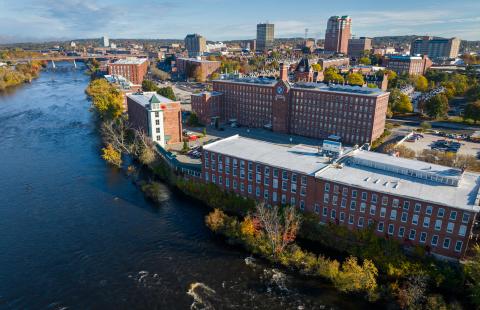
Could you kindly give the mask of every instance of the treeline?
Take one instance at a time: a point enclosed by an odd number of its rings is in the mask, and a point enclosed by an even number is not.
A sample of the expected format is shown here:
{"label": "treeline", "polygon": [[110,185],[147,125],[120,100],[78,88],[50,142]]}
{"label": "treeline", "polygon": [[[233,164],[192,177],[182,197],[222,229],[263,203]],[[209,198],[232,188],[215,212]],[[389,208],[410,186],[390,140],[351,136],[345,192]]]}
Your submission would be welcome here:
{"label": "treeline", "polygon": [[42,62],[30,62],[32,63],[18,64],[15,66],[8,66],[0,67],[0,91],[10,87],[18,85],[29,82],[38,77],[42,68]]}
{"label": "treeline", "polygon": [[[329,280],[340,290],[344,292],[364,293],[369,300],[389,304],[394,308],[409,309],[456,309],[480,307],[480,271],[480,248],[474,248],[474,257],[463,265],[439,261],[431,256],[425,248],[417,246],[412,248],[407,252],[397,241],[377,236],[371,226],[355,232],[334,223],[320,225],[316,215],[306,213],[299,215],[299,222],[294,234],[288,234],[280,238],[271,238],[276,240],[291,239],[294,235],[340,253],[346,258],[343,263],[332,259],[303,250],[292,240],[278,253],[271,249],[279,247],[272,244],[264,227],[258,220],[257,215],[259,206],[253,200],[241,197],[233,193],[223,191],[214,184],[205,184],[174,177],[170,171],[169,178],[183,193],[198,199],[216,210],[207,217],[206,223],[212,230],[225,236],[230,242],[241,244],[249,251],[289,268],[293,268],[305,274],[324,277]],[[277,209],[279,220],[283,221],[285,208]]]}

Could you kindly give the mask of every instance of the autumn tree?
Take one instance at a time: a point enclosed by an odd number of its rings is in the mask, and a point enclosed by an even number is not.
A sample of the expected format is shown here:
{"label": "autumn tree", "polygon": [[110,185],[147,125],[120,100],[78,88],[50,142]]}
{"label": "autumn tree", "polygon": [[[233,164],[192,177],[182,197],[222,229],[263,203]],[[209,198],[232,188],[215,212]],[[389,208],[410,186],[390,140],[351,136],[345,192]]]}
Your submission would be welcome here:
{"label": "autumn tree", "polygon": [[148,80],[144,79],[142,83],[142,89],[145,91],[151,92],[151,91],[155,92],[159,89],[155,82],[151,81],[152,80]]}
{"label": "autumn tree", "polygon": [[342,265],[341,270],[333,279],[336,288],[343,292],[351,292],[360,291],[373,292],[376,290],[377,286],[376,278],[378,274],[378,271],[373,262],[367,259],[364,261],[362,265],[358,264],[357,258],[353,257],[349,257]]}
{"label": "autumn tree", "polygon": [[426,114],[430,117],[435,119],[437,118],[446,116],[449,108],[448,102],[448,98],[443,94],[437,94],[425,102],[424,107]]}
{"label": "autumn tree", "polygon": [[342,75],[340,75],[334,67],[328,67],[324,72],[324,81],[326,82],[337,83],[339,84],[344,83],[344,79]]}
{"label": "autumn tree", "polygon": [[317,63],[311,65],[312,70],[316,72],[320,72],[322,69],[321,65]]}
{"label": "autumn tree", "polygon": [[359,73],[351,73],[349,74],[348,74],[346,79],[348,84],[353,85],[363,86],[365,83],[363,76]]}
{"label": "autumn tree", "polygon": [[300,219],[296,211],[294,206],[287,206],[280,211],[277,205],[271,208],[266,207],[264,204],[258,204],[253,218],[258,222],[270,246],[271,255],[276,256],[282,253],[288,245],[294,241],[300,225]]}
{"label": "autumn tree", "polygon": [[209,213],[205,218],[205,222],[206,224],[212,231],[217,232],[221,230],[225,225],[226,220],[227,216],[222,210],[216,208],[213,212]]}
{"label": "autumn tree", "polygon": [[102,158],[109,163],[115,166],[120,167],[122,163],[121,154],[121,153],[114,148],[111,144],[107,144],[107,146],[103,148],[102,149]]}
{"label": "autumn tree", "polygon": [[467,283],[472,301],[477,307],[480,307],[480,247],[478,244],[473,247],[473,254],[467,262],[466,262],[464,267],[467,278]]}
{"label": "autumn tree", "polygon": [[413,111],[413,106],[409,97],[405,94],[401,93],[398,100],[393,107],[393,109],[395,112],[402,113],[408,113]]}
{"label": "autumn tree", "polygon": [[421,92],[425,92],[428,90],[428,86],[429,88],[427,77],[426,79],[423,75],[419,75],[412,78],[412,81],[416,90]]}
{"label": "autumn tree", "polygon": [[112,85],[105,79],[97,79],[90,82],[90,83],[86,90],[87,95],[92,99],[92,105],[102,119],[112,120],[118,118],[122,115],[123,111],[123,106],[124,100],[123,96],[119,90]]}

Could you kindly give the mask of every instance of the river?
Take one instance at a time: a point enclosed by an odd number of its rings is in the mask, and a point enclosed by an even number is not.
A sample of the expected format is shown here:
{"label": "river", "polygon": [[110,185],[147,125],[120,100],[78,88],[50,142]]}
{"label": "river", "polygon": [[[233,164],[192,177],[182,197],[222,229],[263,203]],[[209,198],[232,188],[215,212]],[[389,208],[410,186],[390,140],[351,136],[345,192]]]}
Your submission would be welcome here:
{"label": "river", "polygon": [[84,92],[89,80],[82,67],[74,71],[70,63],[58,63],[56,71],[46,70],[33,82],[0,94],[0,309],[191,309],[351,309],[368,308],[364,301],[340,294],[319,279],[308,279],[297,275],[277,273],[262,261],[247,265],[245,259],[248,255],[239,248],[231,247],[220,238],[213,236],[203,223],[208,210],[164,187],[164,201],[157,206],[145,199],[142,193],[123,172],[106,165],[99,156],[100,143]]}

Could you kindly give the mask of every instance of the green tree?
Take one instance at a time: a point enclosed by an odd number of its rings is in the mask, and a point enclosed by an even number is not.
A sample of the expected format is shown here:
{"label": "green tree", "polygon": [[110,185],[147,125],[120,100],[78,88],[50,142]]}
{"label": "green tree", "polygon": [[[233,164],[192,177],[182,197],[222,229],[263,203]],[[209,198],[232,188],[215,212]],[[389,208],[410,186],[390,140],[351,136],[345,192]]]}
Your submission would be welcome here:
{"label": "green tree", "polygon": [[480,100],[480,84],[475,84],[467,90],[466,95],[466,97],[467,101],[472,102],[479,100]]}
{"label": "green tree", "polygon": [[328,67],[324,72],[324,81],[327,82],[337,83],[339,84],[344,83],[344,79],[343,76],[340,75],[334,67]]}
{"label": "green tree", "polygon": [[424,107],[426,114],[430,117],[435,119],[437,118],[446,116],[449,108],[447,95],[442,94],[438,94],[426,101]]}
{"label": "green tree", "polygon": [[372,62],[370,58],[365,56],[366,57],[361,57],[359,61],[360,64],[365,65],[371,65]]}
{"label": "green tree", "polygon": [[192,126],[194,127],[199,126],[200,122],[198,117],[196,113],[195,112],[191,112],[187,121],[188,125]]}
{"label": "green tree", "polygon": [[413,111],[413,107],[410,98],[406,95],[402,93],[401,92],[400,97],[398,103],[397,101],[393,108],[394,111],[400,113],[408,113]]}
{"label": "green tree", "polygon": [[363,76],[359,73],[351,73],[349,74],[348,74],[346,79],[348,84],[353,85],[363,86],[365,83]]}
{"label": "green tree", "polygon": [[161,95],[162,96],[175,101],[176,99],[176,97],[172,87],[170,86],[165,86],[167,87],[162,87],[157,90],[157,94]]}
{"label": "green tree", "polygon": [[474,120],[475,124],[476,124],[479,119],[480,121],[480,100],[475,101],[477,102],[469,103],[467,104],[464,111],[464,119],[470,119]]}
{"label": "green tree", "polygon": [[150,80],[143,80],[142,85],[142,89],[145,91],[152,91],[156,92],[159,89],[155,82],[154,82]]}
{"label": "green tree", "polygon": [[428,122],[425,121],[421,123],[420,126],[424,131],[425,131],[432,128],[432,125]]}
{"label": "green tree", "polygon": [[476,307],[480,307],[480,247],[478,244],[473,247],[473,254],[470,258],[465,264],[464,267],[467,278],[467,282],[471,297],[472,301]]}

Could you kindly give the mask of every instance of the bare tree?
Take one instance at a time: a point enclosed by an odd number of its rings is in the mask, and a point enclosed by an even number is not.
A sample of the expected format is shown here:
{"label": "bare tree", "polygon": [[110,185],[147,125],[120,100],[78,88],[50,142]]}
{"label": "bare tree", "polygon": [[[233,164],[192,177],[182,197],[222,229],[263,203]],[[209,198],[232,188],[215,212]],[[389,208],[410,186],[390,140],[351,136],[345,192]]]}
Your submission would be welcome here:
{"label": "bare tree", "polygon": [[288,245],[295,240],[296,235],[300,225],[300,219],[293,206],[288,206],[283,209],[283,212],[279,211],[278,206],[275,206],[271,208],[266,207],[264,204],[258,204],[256,208],[255,218],[257,219],[267,238],[272,250],[272,254],[275,256],[283,252]]}
{"label": "bare tree", "polygon": [[120,118],[116,120],[111,120],[103,122],[101,128],[101,134],[106,144],[111,144],[113,148],[119,152],[129,154],[132,152],[131,145],[128,141],[127,130],[128,132],[129,127],[128,123],[124,120]]}

